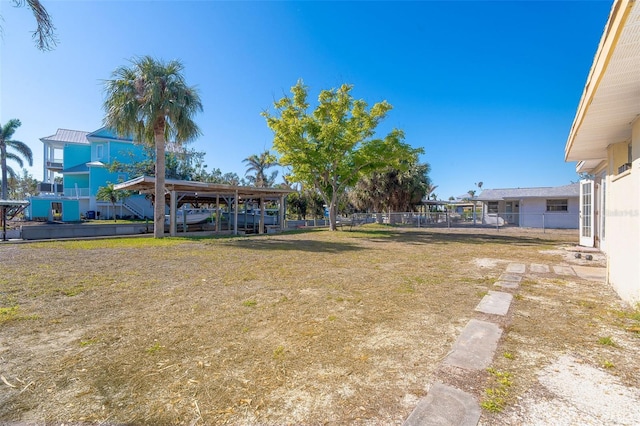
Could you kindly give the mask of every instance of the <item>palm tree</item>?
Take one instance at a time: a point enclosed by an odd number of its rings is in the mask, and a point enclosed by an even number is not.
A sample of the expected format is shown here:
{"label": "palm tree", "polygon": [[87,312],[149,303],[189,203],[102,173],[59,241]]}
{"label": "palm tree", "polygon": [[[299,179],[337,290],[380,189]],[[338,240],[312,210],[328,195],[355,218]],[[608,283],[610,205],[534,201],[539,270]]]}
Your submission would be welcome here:
{"label": "palm tree", "polygon": [[[8,184],[8,174],[14,179],[17,175],[7,164],[7,158],[16,161],[23,168],[23,162],[21,156],[26,159],[31,167],[33,164],[33,157],[31,149],[25,143],[16,140],[12,140],[13,135],[18,127],[22,124],[19,119],[11,119],[5,125],[0,127],[0,154],[1,182],[0,199],[7,200]],[[4,205],[1,210],[0,219],[2,226],[2,241],[6,240],[6,208]],[[6,151],[9,147],[17,151],[18,154]]]}
{"label": "palm tree", "polygon": [[96,194],[96,198],[97,200],[110,202],[112,204],[114,215],[113,213],[115,223],[116,219],[116,203],[121,200],[127,199],[130,195],[129,191],[117,190],[114,188],[114,184],[110,182],[105,182],[108,184],[105,186],[100,186]]}
{"label": "palm tree", "polygon": [[164,62],[147,56],[131,60],[132,67],[121,66],[114,71],[111,80],[107,80],[105,84],[106,99],[104,105],[106,112],[104,124],[115,131],[121,137],[132,135],[137,142],[155,148],[154,231],[154,236],[161,239],[164,235],[165,205],[165,147],[168,140],[180,144],[194,139],[200,135],[200,131],[192,118],[197,112],[202,111],[202,104],[196,88],[187,85],[182,74],[184,67],[179,61]]}
{"label": "palm tree", "polygon": [[[278,171],[275,171],[268,176],[266,174],[266,170],[277,165],[278,165],[277,158],[267,150],[259,155],[254,154],[244,159],[243,162],[247,163],[247,169],[245,175],[249,181],[257,187],[269,187],[273,185],[277,176]],[[249,174],[253,172],[253,176]]]}
{"label": "palm tree", "polygon": [[57,39],[55,33],[55,28],[49,14],[39,0],[12,0],[14,7],[22,7],[27,5],[32,12],[36,20],[37,27],[33,33],[33,37],[36,43],[37,48],[43,51],[53,50],[57,43]]}
{"label": "palm tree", "polygon": [[[33,155],[31,149],[23,142],[11,139],[17,128],[21,126],[20,120],[16,119],[10,119],[5,125],[0,128],[0,157],[1,177],[2,181],[1,186],[1,198],[7,200],[8,184],[8,175],[15,179],[17,175],[11,167],[7,165],[7,160],[13,160],[22,168],[24,163],[22,157],[27,160],[29,166],[33,166]],[[16,153],[8,152],[9,147],[17,152]]]}

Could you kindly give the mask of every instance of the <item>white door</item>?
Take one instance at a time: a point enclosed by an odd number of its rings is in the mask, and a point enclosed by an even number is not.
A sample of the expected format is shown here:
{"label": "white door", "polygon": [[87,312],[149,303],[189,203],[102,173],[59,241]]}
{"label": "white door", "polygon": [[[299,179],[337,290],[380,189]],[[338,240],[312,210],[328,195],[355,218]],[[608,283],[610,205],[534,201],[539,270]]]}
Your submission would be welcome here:
{"label": "white door", "polygon": [[580,235],[580,246],[594,247],[594,180],[580,180],[580,215],[579,219]]}

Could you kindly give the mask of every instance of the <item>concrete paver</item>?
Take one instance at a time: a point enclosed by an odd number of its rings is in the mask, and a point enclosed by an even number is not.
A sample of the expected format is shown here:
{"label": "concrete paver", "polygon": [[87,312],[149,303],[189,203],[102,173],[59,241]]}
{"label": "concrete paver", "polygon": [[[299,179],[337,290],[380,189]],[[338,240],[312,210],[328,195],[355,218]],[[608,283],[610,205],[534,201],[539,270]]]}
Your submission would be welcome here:
{"label": "concrete paver", "polygon": [[436,383],[430,389],[426,397],[420,401],[412,413],[402,425],[405,426],[476,426],[480,419],[481,411],[478,403],[473,396],[460,390],[444,384]]}
{"label": "concrete paver", "polygon": [[510,289],[514,290],[519,288],[520,286],[521,285],[517,282],[509,281],[498,281],[493,285],[506,289]]}
{"label": "concrete paver", "polygon": [[497,346],[498,341],[503,331],[494,323],[472,319],[467,324],[454,344],[451,352],[442,363],[445,364],[469,370],[481,370],[490,366]]}
{"label": "concrete paver", "polygon": [[575,272],[580,278],[592,281],[601,282],[605,282],[606,278],[606,267],[601,267],[579,266],[575,265],[572,267]]}
{"label": "concrete paver", "polygon": [[500,281],[504,281],[519,282],[522,280],[522,276],[517,274],[507,273],[503,273],[499,278]]}
{"label": "concrete paver", "polygon": [[558,265],[554,265],[553,267],[554,273],[558,274],[559,275],[576,275],[574,271],[571,266]]}
{"label": "concrete paver", "polygon": [[531,264],[530,267],[531,272],[536,273],[549,273],[550,271],[549,266],[544,264]]}
{"label": "concrete paver", "polygon": [[474,310],[488,314],[501,315],[506,315],[508,311],[513,298],[513,294],[502,292],[489,291],[487,295],[486,294]]}
{"label": "concrete paver", "polygon": [[526,265],[522,263],[511,263],[506,267],[506,272],[509,273],[524,274],[526,271]]}

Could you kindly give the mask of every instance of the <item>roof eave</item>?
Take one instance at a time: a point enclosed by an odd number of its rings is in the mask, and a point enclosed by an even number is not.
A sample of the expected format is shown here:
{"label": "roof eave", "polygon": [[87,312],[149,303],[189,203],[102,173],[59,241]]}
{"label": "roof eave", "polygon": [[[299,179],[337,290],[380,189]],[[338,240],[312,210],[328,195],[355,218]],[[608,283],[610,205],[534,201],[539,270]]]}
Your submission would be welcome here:
{"label": "roof eave", "polygon": [[610,142],[605,140],[599,141],[596,148],[591,148],[591,152],[586,152],[576,144],[576,139],[583,123],[586,115],[608,66],[627,19],[636,0],[616,0],[613,4],[603,35],[600,42],[579,103],[575,117],[565,147],[565,161],[579,161],[585,158],[599,158],[606,157],[606,148]]}

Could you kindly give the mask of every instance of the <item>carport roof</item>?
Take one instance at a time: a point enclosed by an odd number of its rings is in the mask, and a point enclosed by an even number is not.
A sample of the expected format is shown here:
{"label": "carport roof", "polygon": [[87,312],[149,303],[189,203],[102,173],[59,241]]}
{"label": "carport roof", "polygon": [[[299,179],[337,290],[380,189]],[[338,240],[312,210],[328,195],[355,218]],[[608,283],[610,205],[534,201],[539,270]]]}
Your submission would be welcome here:
{"label": "carport roof", "polygon": [[[166,198],[168,199],[170,191],[175,191],[180,197],[180,204],[187,202],[211,203],[216,201],[216,197],[226,197],[238,195],[239,198],[248,199],[256,199],[260,198],[269,199],[277,199],[294,191],[290,189],[249,187],[203,182],[166,179],[165,182]],[[155,185],[155,177],[143,176],[115,185],[114,188],[118,190],[129,190],[153,194]]]}

